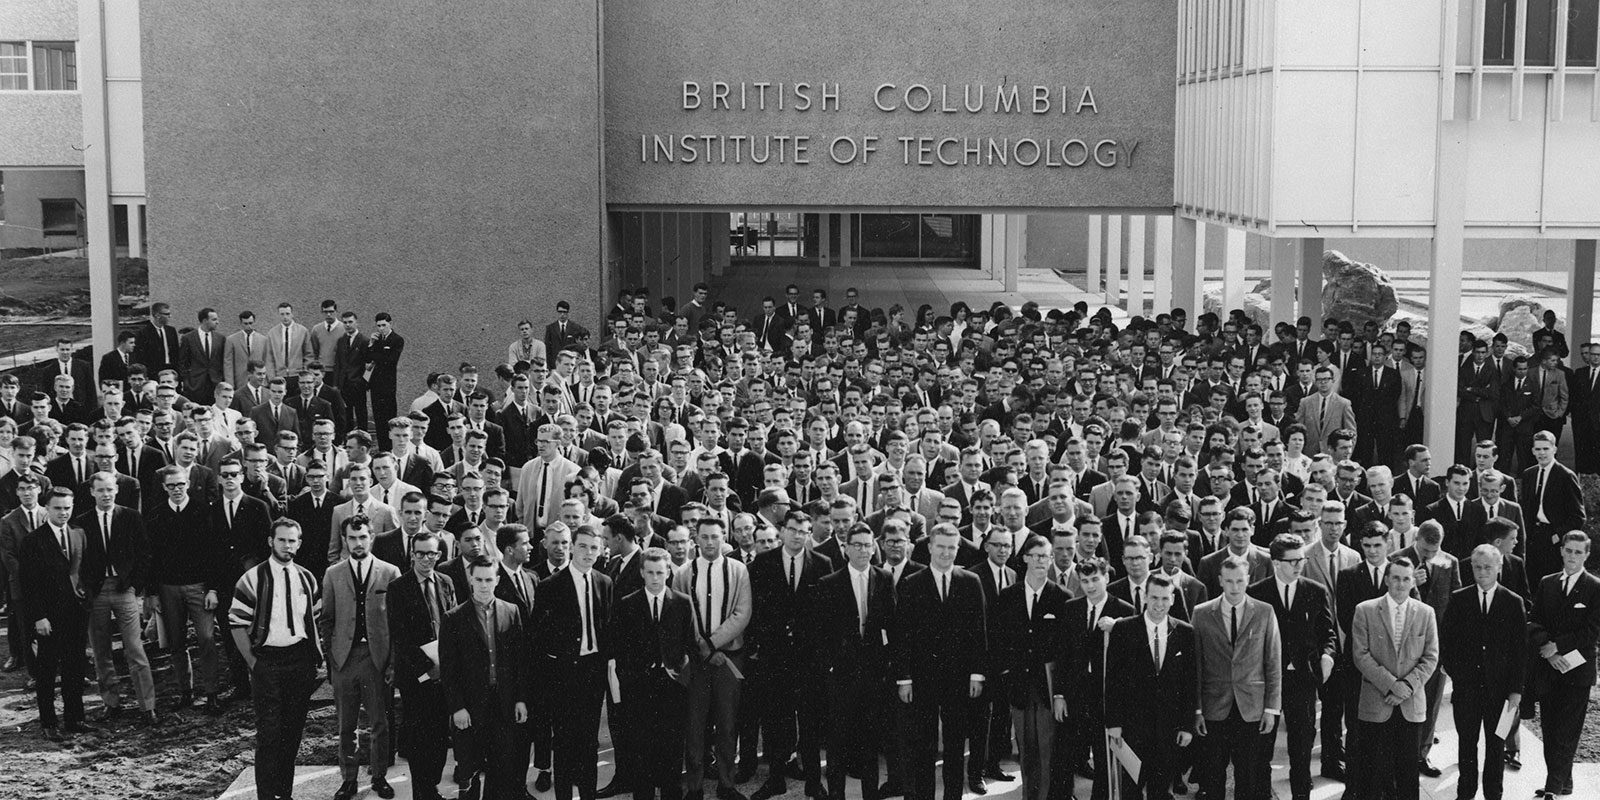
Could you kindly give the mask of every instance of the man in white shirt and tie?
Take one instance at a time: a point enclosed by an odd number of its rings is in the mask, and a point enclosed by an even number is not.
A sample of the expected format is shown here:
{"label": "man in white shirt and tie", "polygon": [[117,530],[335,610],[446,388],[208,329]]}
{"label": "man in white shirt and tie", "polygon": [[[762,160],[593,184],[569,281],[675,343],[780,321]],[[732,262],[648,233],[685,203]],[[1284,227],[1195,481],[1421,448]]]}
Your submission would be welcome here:
{"label": "man in white shirt and tie", "polygon": [[744,671],[743,636],[752,614],[752,598],[748,571],[744,564],[722,555],[727,530],[720,519],[702,518],[695,532],[700,554],[674,573],[673,588],[690,596],[693,607],[698,648],[690,683],[684,797],[699,800],[703,790],[706,721],[714,719],[717,731],[716,747],[719,800],[744,800],[734,781],[736,751],[734,739],[740,691],[739,675]]}
{"label": "man in white shirt and tie", "polygon": [[1386,564],[1382,576],[1386,594],[1359,604],[1355,609],[1351,632],[1353,662],[1360,676],[1358,712],[1362,731],[1356,739],[1351,765],[1360,767],[1356,783],[1362,797],[1387,796],[1415,800],[1419,794],[1418,726],[1427,718],[1424,686],[1439,666],[1439,639],[1433,608],[1409,597],[1415,586],[1415,565],[1404,556]]}
{"label": "man in white shirt and tie", "polygon": [[562,433],[560,427],[552,422],[539,426],[536,441],[537,455],[522,465],[517,491],[518,518],[528,524],[543,527],[559,517],[559,504],[565,492],[565,484],[578,470],[577,464],[559,454]]}
{"label": "man in white shirt and tie", "polygon": [[366,516],[374,530],[387,531],[398,527],[397,516],[393,507],[379,502],[373,498],[370,491],[372,471],[367,464],[352,464],[346,476],[346,489],[350,499],[336,506],[332,513],[328,560],[330,564],[337,563],[345,554],[345,545],[341,531],[343,520],[355,516]]}

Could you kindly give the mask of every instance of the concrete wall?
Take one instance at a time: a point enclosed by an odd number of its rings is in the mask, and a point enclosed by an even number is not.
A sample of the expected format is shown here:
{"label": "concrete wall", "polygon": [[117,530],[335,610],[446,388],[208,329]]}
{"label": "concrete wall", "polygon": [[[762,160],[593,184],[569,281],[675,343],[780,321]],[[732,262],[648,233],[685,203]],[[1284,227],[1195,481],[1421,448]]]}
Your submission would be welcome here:
{"label": "concrete wall", "polygon": [[[82,136],[81,100],[78,92],[0,92],[0,168],[11,166],[81,166]],[[78,13],[76,0],[27,0],[23,2],[0,2],[0,40],[78,41]]]}
{"label": "concrete wall", "polygon": [[519,0],[443,4],[413,0],[373,5],[294,0],[263,5],[216,4],[197,0],[144,0],[141,18],[152,297],[174,303],[176,319],[189,319],[199,305],[216,305],[228,320],[246,303],[262,314],[281,299],[293,302],[310,318],[320,299],[338,298],[370,324],[372,313],[389,310],[409,344],[401,362],[401,403],[420,392],[422,374],[467,360],[501,360],[519,318],[552,319],[556,300],[569,298],[579,320],[593,327],[602,306],[597,4],[532,4]]}
{"label": "concrete wall", "polygon": [[[614,204],[698,204],[722,208],[783,206],[1008,207],[1028,208],[1086,206],[1171,207],[1176,16],[1144,0],[1098,0],[1092,3],[1027,0],[999,3],[926,2],[912,6],[828,0],[796,4],[706,0],[692,4],[642,0],[622,8],[607,8],[606,31],[607,199]],[[1114,167],[988,166],[918,166],[915,146],[908,166],[898,137],[1036,139],[1139,142],[1131,168],[1121,163]],[[711,163],[656,162],[652,138],[642,156],[640,136],[810,136],[809,165],[733,163],[717,143]],[[933,110],[881,112],[873,101],[878,85],[896,84],[882,99],[904,104],[907,86],[931,86]],[[877,151],[866,163],[834,163],[828,145],[839,137],[878,136]],[[1060,113],[1062,85],[1075,109],[1084,85],[1092,87],[1099,113]],[[1020,89],[1023,111],[994,112],[996,86]],[[982,111],[943,113],[937,108],[964,106],[968,85],[987,87]],[[770,89],[766,109],[758,108],[755,82],[785,85],[786,105],[779,111]],[[710,109],[714,81],[730,83],[733,109]],[[703,101],[699,110],[684,110],[684,81],[699,82]],[[1049,113],[1032,113],[1031,88],[1049,85]],[[811,109],[795,110],[794,83],[810,83]],[[838,88],[838,102],[824,110],[818,95],[823,84]],[[959,143],[943,151],[948,161],[962,157]],[[913,106],[929,101],[922,92],[913,92]],[[742,84],[747,108],[738,108]]]}
{"label": "concrete wall", "polygon": [[661,298],[674,297],[680,309],[691,298],[693,284],[705,280],[715,247],[721,247],[725,255],[728,249],[728,219],[727,214],[659,212],[612,212],[609,227],[613,242],[608,253],[608,261],[615,265],[617,286],[649,287],[652,309],[659,309]]}
{"label": "concrete wall", "polygon": [[42,220],[40,201],[44,199],[73,198],[82,203],[85,197],[84,173],[80,170],[12,170],[4,172],[5,201],[5,225],[0,225],[0,249],[54,247],[59,249],[76,246],[76,237],[51,237],[47,240],[40,231]]}

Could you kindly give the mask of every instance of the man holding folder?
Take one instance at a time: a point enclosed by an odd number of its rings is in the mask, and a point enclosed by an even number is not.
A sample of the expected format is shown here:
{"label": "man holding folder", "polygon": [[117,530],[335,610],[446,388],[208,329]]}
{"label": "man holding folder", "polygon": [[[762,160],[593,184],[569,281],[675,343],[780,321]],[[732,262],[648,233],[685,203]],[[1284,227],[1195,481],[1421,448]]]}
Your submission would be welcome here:
{"label": "man holding folder", "polygon": [[1453,707],[1458,739],[1459,797],[1475,797],[1478,784],[1477,751],[1479,731],[1483,731],[1485,743],[1482,783],[1486,800],[1502,800],[1504,736],[1499,723],[1507,708],[1514,712],[1520,704],[1526,669],[1526,610],[1522,597],[1498,585],[1504,555],[1492,544],[1480,544],[1472,551],[1470,559],[1474,584],[1455,591],[1445,609],[1440,629],[1441,665],[1454,684]]}
{"label": "man holding folder", "polygon": [[[1125,782],[1127,797],[1157,800],[1168,796],[1172,781],[1171,771],[1179,749],[1191,745],[1199,709],[1196,646],[1193,626],[1168,616],[1176,589],[1165,575],[1152,575],[1147,582],[1143,615],[1121,619],[1111,629],[1108,646],[1105,721],[1107,735],[1131,781]],[[1134,758],[1123,760],[1130,753]]]}
{"label": "man holding folder", "polygon": [[398,733],[399,752],[407,759],[416,800],[441,800],[437,791],[450,742],[450,717],[445,704],[438,663],[438,640],[446,613],[456,605],[453,580],[435,571],[441,543],[433,532],[424,530],[409,541],[412,569],[390,583],[388,622],[394,677],[403,701],[403,716]]}

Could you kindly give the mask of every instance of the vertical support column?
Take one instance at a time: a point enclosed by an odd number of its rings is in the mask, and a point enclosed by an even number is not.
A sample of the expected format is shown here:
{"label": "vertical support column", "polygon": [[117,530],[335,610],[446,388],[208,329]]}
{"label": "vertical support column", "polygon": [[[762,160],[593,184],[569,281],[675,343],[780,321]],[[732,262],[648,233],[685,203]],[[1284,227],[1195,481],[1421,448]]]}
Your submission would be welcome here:
{"label": "vertical support column", "polygon": [[1224,254],[1223,297],[1224,314],[1243,307],[1246,255],[1246,234],[1242,229],[1228,228],[1225,233]]}
{"label": "vertical support column", "polygon": [[1576,240],[1575,244],[1575,257],[1569,285],[1567,316],[1568,326],[1567,339],[1570,353],[1569,362],[1575,368],[1582,365],[1581,346],[1593,338],[1593,318],[1596,283],[1597,249],[1597,240]]}
{"label": "vertical support column", "polygon": [[1103,216],[1096,214],[1088,215],[1087,248],[1085,291],[1091,294],[1098,294],[1100,290],[1103,258]]}
{"label": "vertical support column", "polygon": [[[1271,317],[1274,324],[1283,321],[1293,322],[1296,317],[1295,286],[1300,266],[1300,239],[1271,239],[1270,243],[1271,265],[1271,291],[1270,295]],[[1265,341],[1275,341],[1272,330],[1264,331]]]}
{"label": "vertical support column", "polygon": [[117,269],[114,254],[114,228],[112,223],[104,52],[105,28],[101,2],[78,3],[79,21],[79,83],[81,90],[84,144],[85,208],[88,232],[86,247],[89,268],[92,344],[96,353],[106,353],[113,349],[118,317]]}
{"label": "vertical support column", "polygon": [[851,251],[853,223],[853,215],[848,213],[839,214],[840,224],[840,236],[839,267],[848,268],[852,266]]}
{"label": "vertical support column", "polygon": [[1026,265],[1026,236],[1027,214],[1011,214],[1005,216],[1006,226],[1004,245],[1002,281],[1004,292],[1013,293],[1018,291],[1020,270]]}
{"label": "vertical support column", "polygon": [[128,235],[128,257],[133,258],[144,258],[143,223],[146,207],[143,202],[130,202],[127,207]]}
{"label": "vertical support column", "polygon": [[1322,256],[1325,249],[1324,238],[1308,238],[1300,241],[1301,259],[1299,285],[1299,315],[1310,317],[1313,321],[1312,332],[1321,331],[1323,278],[1322,275]]}
{"label": "vertical support column", "polygon": [[1201,311],[1197,300],[1203,275],[1204,243],[1201,237],[1204,225],[1193,219],[1175,215],[1172,217],[1171,254],[1172,295],[1170,306],[1160,307],[1157,311],[1168,311],[1174,308],[1184,308],[1190,320],[1196,319]]}
{"label": "vertical support column", "polygon": [[819,221],[819,265],[826,268],[832,266],[831,251],[832,235],[831,237],[833,215],[828,213],[822,213],[818,215]]}
{"label": "vertical support column", "polygon": [[1145,292],[1146,217],[1142,215],[1134,215],[1129,218],[1128,237],[1128,267],[1127,312],[1132,316],[1143,316],[1145,312],[1144,298]]}
{"label": "vertical support column", "polygon": [[1455,347],[1461,328],[1461,297],[1463,282],[1466,202],[1466,176],[1469,165],[1466,138],[1468,122],[1458,120],[1439,122],[1439,148],[1436,167],[1436,223],[1432,246],[1433,261],[1429,297],[1429,349],[1425,373],[1425,443],[1432,453],[1434,472],[1440,472],[1456,461],[1456,414],[1458,375]]}
{"label": "vertical support column", "polygon": [[1122,286],[1122,217],[1118,215],[1107,216],[1107,224],[1104,244],[1106,251],[1106,279],[1104,300],[1107,305],[1119,305]]}
{"label": "vertical support column", "polygon": [[731,214],[721,213],[705,214],[705,225],[709,233],[709,266],[711,275],[719,277],[725,274],[731,262],[731,249],[729,232],[731,225]]}
{"label": "vertical support column", "polygon": [[1168,311],[1173,307],[1174,285],[1174,219],[1169,216],[1155,216],[1155,241],[1152,247],[1154,285],[1151,311],[1154,316]]}

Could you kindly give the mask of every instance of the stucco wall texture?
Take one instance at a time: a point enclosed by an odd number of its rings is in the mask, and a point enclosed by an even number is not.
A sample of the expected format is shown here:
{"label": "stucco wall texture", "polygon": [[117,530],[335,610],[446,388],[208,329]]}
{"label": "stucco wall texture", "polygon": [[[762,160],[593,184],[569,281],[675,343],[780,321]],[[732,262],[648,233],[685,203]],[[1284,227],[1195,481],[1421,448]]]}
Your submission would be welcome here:
{"label": "stucco wall texture", "polygon": [[[1168,4],[1143,0],[956,2],[941,0],[911,4],[867,4],[846,0],[782,3],[706,0],[691,3],[641,0],[622,9],[608,8],[605,33],[608,203],[617,204],[685,203],[732,207],[774,206],[1170,207],[1172,198],[1173,125],[1176,18]],[[1133,168],[981,166],[906,166],[898,136],[1056,139],[1139,141]],[[719,141],[714,163],[641,163],[640,135],[810,135],[810,166],[723,164]],[[795,111],[793,95],[779,111],[769,89],[767,109],[738,110],[738,83],[811,83],[813,99],[821,83],[840,85],[839,109]],[[907,85],[930,86],[934,109],[941,107],[940,86],[949,86],[949,106],[966,104],[965,85],[986,87],[982,112],[880,111],[872,102],[877,85],[897,84],[883,99],[903,103]],[[1049,113],[994,113],[994,94],[1000,85],[1020,88],[1020,101],[1028,107],[1033,85],[1051,86]],[[830,160],[827,146],[834,137],[878,135],[878,152],[864,164],[839,165]],[[1100,113],[1060,113],[1061,86],[1075,104],[1085,85],[1092,87]],[[712,81],[731,83],[734,110],[709,109]],[[698,111],[683,110],[683,80],[700,83],[703,106]],[[746,101],[756,103],[755,87],[746,86]],[[948,147],[946,159],[956,161],[959,147]],[[910,99],[918,107],[927,100],[919,91]]]}
{"label": "stucco wall texture", "polygon": [[83,166],[82,148],[82,101],[79,92],[0,92],[0,167]]}
{"label": "stucco wall texture", "polygon": [[369,4],[292,0],[268,4],[218,4],[196,0],[144,0],[141,10],[152,297],[173,303],[176,321],[191,324],[200,305],[216,306],[230,327],[243,304],[268,317],[279,300],[293,302],[307,321],[325,297],[357,311],[369,332],[373,313],[388,310],[408,344],[401,363],[400,403],[422,392],[422,375],[468,360],[489,365],[501,358],[520,318],[551,319],[558,298],[598,313],[600,248],[597,15],[595,4],[488,0],[446,4],[417,0]]}
{"label": "stucco wall texture", "polygon": [[78,40],[78,0],[29,0],[29,2],[14,2],[0,3],[0,37],[9,40],[65,41]]}

